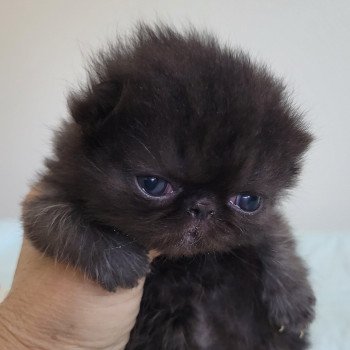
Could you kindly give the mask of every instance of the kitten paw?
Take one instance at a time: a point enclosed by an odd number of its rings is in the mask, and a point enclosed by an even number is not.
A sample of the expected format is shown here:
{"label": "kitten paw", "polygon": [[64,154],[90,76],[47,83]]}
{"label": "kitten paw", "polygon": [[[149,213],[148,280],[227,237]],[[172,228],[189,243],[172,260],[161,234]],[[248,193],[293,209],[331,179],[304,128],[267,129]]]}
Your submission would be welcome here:
{"label": "kitten paw", "polygon": [[95,281],[108,291],[115,292],[117,287],[128,288],[132,288],[136,286],[141,278],[146,276],[150,269],[149,259],[144,249],[135,242],[125,236],[115,233],[115,236],[104,237],[104,244],[95,249],[93,254],[90,255],[90,263],[85,263],[83,267],[87,276]]}
{"label": "kitten paw", "polygon": [[116,228],[98,223],[87,221],[82,211],[71,203],[62,200],[58,190],[55,197],[51,192],[55,193],[55,189],[47,190],[48,194],[38,185],[39,190],[33,191],[23,204],[23,219],[25,235],[38,250],[58,262],[68,265],[81,271],[87,277],[93,280],[109,291],[115,291],[117,287],[128,288],[135,287],[141,278],[146,276],[149,271],[150,262],[145,248],[136,243],[133,238],[119,232]]}
{"label": "kitten paw", "polygon": [[[278,330],[279,333],[284,333],[286,331],[286,327],[283,325],[279,327]],[[306,330],[301,330],[299,334],[299,338],[302,339],[304,337],[305,333]]]}
{"label": "kitten paw", "polygon": [[280,333],[290,332],[298,334],[299,338],[303,338],[307,329],[314,318],[314,312],[315,298],[310,288],[306,290],[295,291],[292,295],[282,293],[269,295],[265,294],[265,299],[268,309],[268,315],[271,323],[277,330]]}

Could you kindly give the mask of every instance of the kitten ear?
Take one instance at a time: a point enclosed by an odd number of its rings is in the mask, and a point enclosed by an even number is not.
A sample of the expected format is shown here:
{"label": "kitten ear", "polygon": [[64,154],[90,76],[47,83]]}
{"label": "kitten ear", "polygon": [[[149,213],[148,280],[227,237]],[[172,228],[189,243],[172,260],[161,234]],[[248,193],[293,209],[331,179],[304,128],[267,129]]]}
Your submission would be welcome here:
{"label": "kitten ear", "polygon": [[80,125],[84,133],[90,133],[100,127],[108,119],[112,111],[119,105],[123,90],[123,83],[119,81],[103,81],[98,83],[92,83],[85,91],[75,92],[71,93],[68,99],[68,106],[71,114],[76,123]]}

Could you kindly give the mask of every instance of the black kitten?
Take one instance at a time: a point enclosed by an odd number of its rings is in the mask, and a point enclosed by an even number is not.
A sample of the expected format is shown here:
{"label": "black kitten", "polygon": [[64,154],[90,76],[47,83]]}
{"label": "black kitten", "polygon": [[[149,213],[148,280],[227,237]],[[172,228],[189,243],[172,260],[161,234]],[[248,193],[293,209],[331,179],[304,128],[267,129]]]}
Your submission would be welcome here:
{"label": "black kitten", "polygon": [[[23,220],[26,234],[36,248],[60,262],[75,266],[110,292],[119,287],[132,287],[151,270],[146,282],[140,314],[126,349],[133,349],[293,350],[307,348],[306,330],[314,315],[314,297],[303,262],[296,254],[294,241],[278,209],[278,201],[295,182],[301,166],[300,161],[312,138],[303,125],[300,115],[291,105],[282,82],[271,75],[265,67],[253,63],[247,55],[220,46],[214,37],[191,30],[183,35],[166,26],[151,27],[140,25],[128,43],[118,43],[107,52],[98,54],[87,88],[69,97],[72,120],[65,122],[56,136],[54,157],[46,161],[47,169],[36,185],[39,195],[24,202]],[[152,248],[163,254],[149,266],[147,254]]]}

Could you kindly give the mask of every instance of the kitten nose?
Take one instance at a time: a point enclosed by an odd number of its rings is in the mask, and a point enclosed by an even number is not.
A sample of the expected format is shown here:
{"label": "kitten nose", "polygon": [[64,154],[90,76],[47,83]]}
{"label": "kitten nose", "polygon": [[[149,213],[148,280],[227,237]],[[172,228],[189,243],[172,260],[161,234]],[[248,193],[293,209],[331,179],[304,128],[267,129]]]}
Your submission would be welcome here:
{"label": "kitten nose", "polygon": [[214,205],[208,201],[199,201],[193,205],[187,210],[188,214],[192,216],[193,218],[201,220],[204,220],[214,215]]}

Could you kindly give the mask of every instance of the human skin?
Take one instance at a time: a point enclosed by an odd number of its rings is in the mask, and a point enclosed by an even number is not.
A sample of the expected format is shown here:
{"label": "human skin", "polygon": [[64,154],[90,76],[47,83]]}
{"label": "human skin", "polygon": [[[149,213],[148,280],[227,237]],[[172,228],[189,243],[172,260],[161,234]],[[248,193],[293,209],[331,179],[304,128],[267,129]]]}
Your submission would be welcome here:
{"label": "human skin", "polygon": [[[140,280],[138,286],[132,289],[118,289],[116,293],[110,293],[104,290],[98,285],[84,277],[81,272],[65,265],[55,263],[53,259],[45,257],[34,248],[28,240],[24,239],[19,261],[11,291],[0,307],[0,350],[10,349],[23,350],[32,349],[49,350],[78,350],[82,349],[101,350],[118,350],[124,348],[129,338],[129,334],[134,325],[138,313],[143,290],[144,279]],[[156,254],[152,253],[150,259]]]}

